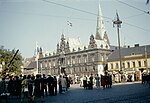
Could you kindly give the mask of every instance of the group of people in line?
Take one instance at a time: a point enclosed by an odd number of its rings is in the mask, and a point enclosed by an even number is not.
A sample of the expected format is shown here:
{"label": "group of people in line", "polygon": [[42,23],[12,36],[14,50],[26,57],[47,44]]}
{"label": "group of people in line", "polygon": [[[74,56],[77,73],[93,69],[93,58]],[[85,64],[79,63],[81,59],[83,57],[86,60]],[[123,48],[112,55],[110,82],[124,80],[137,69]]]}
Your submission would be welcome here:
{"label": "group of people in line", "polygon": [[142,84],[148,84],[150,89],[150,73],[143,73],[142,76]]}
{"label": "group of people in line", "polygon": [[45,100],[44,96],[56,96],[57,94],[57,84],[59,87],[59,93],[62,93],[67,91],[70,86],[70,78],[65,75],[60,75],[58,78],[55,76],[48,75],[48,77],[45,76],[45,74],[41,75],[39,74],[35,76],[33,75],[27,75],[21,76],[23,75],[17,76],[9,76],[9,80],[7,81],[5,77],[2,77],[2,81],[0,81],[0,94],[7,93],[9,93],[9,98],[6,98],[7,100],[11,98],[16,97],[17,102],[18,100],[22,102],[21,103],[25,102],[25,101],[29,103],[34,103],[35,99],[37,98],[41,98],[41,101],[44,102]]}
{"label": "group of people in line", "polygon": [[93,89],[93,86],[95,83],[96,87],[96,88],[100,88],[100,84],[103,88],[103,89],[107,88],[111,88],[112,84],[112,76],[108,74],[103,76],[104,75],[100,75],[100,77],[97,73],[95,77],[94,77],[92,73],[90,76],[85,75],[82,77],[81,84],[83,84],[84,89]]}

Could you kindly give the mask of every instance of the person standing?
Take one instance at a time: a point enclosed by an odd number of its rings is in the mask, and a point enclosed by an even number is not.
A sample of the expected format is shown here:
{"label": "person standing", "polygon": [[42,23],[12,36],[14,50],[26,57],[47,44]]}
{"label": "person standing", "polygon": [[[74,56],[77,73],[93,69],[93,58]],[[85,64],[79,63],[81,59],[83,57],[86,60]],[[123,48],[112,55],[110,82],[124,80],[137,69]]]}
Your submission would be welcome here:
{"label": "person standing", "polygon": [[13,97],[14,95],[14,85],[13,76],[9,76],[8,89],[9,94],[10,92],[10,97]]}
{"label": "person standing", "polygon": [[1,94],[6,92],[6,86],[5,77],[2,77],[2,81],[0,81],[0,96]]}
{"label": "person standing", "polygon": [[89,89],[93,89],[93,75],[92,73],[90,77],[89,80],[90,78]]}
{"label": "person standing", "polygon": [[61,82],[62,76],[60,74],[58,81],[59,89],[59,93],[62,93],[62,83]]}
{"label": "person standing", "polygon": [[64,75],[62,79],[61,77],[61,79],[62,91],[65,92],[66,92],[67,88],[66,90],[67,86],[67,82],[65,77]]}
{"label": "person standing", "polygon": [[31,75],[28,75],[27,79],[28,81],[27,80],[28,84],[28,90],[29,92],[28,93],[30,102],[31,100],[32,102],[33,92],[33,79],[31,79]]}
{"label": "person standing", "polygon": [[52,76],[50,74],[48,78],[47,77],[48,88],[49,94],[50,96],[54,95],[54,91],[53,86],[54,80]]}
{"label": "person standing", "polygon": [[67,92],[70,86],[70,83],[68,78],[66,74],[64,77],[66,80],[66,90]]}
{"label": "person standing", "polygon": [[87,89],[87,78],[85,74],[83,77],[83,85],[84,89]]}
{"label": "person standing", "polygon": [[47,97],[47,79],[44,73],[43,75],[44,87],[45,94]]}
{"label": "person standing", "polygon": [[28,81],[26,75],[25,76],[24,74],[23,79],[21,83],[22,89],[21,93],[22,91],[21,96],[21,103],[25,102],[24,101],[24,99],[28,99],[29,102],[28,88]]}
{"label": "person standing", "polygon": [[53,83],[54,89],[54,95],[57,95],[57,79],[55,75],[54,77],[54,85]]}
{"label": "person standing", "polygon": [[32,100],[34,101],[36,96],[36,99],[38,97],[39,99],[40,95],[40,80],[39,75],[36,75],[36,77],[34,81],[34,85],[33,98]]}
{"label": "person standing", "polygon": [[101,87],[102,85],[104,90],[105,89],[106,81],[105,80],[105,76],[101,75]]}
{"label": "person standing", "polygon": [[14,86],[15,90],[15,93],[17,97],[17,99],[21,99],[21,81],[18,76],[15,76]]}
{"label": "person standing", "polygon": [[[2,77],[2,81],[0,81],[0,96],[1,94],[6,92],[6,86],[5,77]],[[2,100],[0,97],[0,103],[1,103],[1,99]],[[7,98],[6,99],[7,101]]]}
{"label": "person standing", "polygon": [[40,77],[40,92],[41,102],[45,102],[44,97],[44,86],[45,88],[44,82],[44,78],[41,77],[41,74]]}
{"label": "person standing", "polygon": [[96,82],[96,88],[100,88],[100,76],[99,78],[98,73],[95,78]]}
{"label": "person standing", "polygon": [[112,84],[112,75],[108,75],[108,81],[109,85],[108,88],[111,88]]}

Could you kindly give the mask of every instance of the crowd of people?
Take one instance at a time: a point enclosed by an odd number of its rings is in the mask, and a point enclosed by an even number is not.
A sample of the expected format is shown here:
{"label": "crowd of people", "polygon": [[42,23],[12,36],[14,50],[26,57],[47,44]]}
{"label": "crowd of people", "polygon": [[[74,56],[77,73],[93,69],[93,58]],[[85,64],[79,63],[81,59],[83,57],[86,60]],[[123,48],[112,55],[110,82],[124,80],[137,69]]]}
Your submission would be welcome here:
{"label": "crowd of people", "polygon": [[16,101],[20,101],[21,103],[26,102],[30,103],[34,103],[34,102],[36,98],[40,98],[43,103],[45,101],[45,96],[56,96],[57,94],[57,87],[59,87],[59,93],[65,93],[68,89],[70,86],[70,78],[65,75],[61,75],[57,78],[58,77],[49,75],[48,76],[47,78],[44,74],[42,75],[39,74],[35,76],[33,75],[27,75],[21,76],[23,75],[17,76],[9,76],[9,80],[5,80],[7,79],[4,77],[2,77],[2,81],[0,81],[0,94],[8,93],[7,94],[9,98],[7,98],[6,97],[7,103],[10,98],[16,98]]}
{"label": "crowd of people", "polygon": [[142,76],[142,84],[148,84],[150,89],[150,73],[143,73]]}
{"label": "crowd of people", "polygon": [[106,88],[111,88],[112,84],[112,76],[108,74],[103,76],[104,75],[98,76],[100,75],[96,74],[95,78],[92,73],[90,76],[84,75],[81,80],[81,86],[83,86],[85,90],[86,89],[93,89],[93,86],[95,83],[96,87],[96,88],[100,88],[100,86],[102,86],[104,90]]}

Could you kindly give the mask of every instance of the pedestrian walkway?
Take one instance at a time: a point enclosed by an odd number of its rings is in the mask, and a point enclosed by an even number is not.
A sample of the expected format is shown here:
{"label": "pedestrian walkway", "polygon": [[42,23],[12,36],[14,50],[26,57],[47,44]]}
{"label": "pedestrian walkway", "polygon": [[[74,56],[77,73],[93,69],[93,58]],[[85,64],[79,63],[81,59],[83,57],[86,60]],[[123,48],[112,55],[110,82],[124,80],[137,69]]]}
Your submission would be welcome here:
{"label": "pedestrian walkway", "polygon": [[143,85],[139,82],[129,82],[127,83],[120,83],[114,84],[112,88],[105,89],[103,90],[102,88],[98,89],[94,88],[93,90],[85,90],[78,85],[79,84],[72,85],[72,86],[68,92],[64,94],[59,94],[59,95],[54,97],[50,97],[46,98],[46,103],[126,103],[130,102],[135,103],[139,103],[143,102],[146,103],[150,101],[150,88],[149,90],[148,86]]}
{"label": "pedestrian walkway", "polygon": [[[71,88],[67,92],[63,94],[59,94],[56,96],[47,96],[45,99],[45,103],[149,103],[150,99],[150,87],[149,89],[148,85],[142,85],[141,82],[130,82],[126,83],[117,83],[112,86],[112,88],[101,89],[103,88],[98,89],[94,88],[93,90],[86,90],[78,84],[71,85]],[[36,103],[41,103],[40,100],[41,99],[39,99],[34,102]],[[14,103],[16,103],[15,100]],[[13,103],[12,101],[11,103]]]}

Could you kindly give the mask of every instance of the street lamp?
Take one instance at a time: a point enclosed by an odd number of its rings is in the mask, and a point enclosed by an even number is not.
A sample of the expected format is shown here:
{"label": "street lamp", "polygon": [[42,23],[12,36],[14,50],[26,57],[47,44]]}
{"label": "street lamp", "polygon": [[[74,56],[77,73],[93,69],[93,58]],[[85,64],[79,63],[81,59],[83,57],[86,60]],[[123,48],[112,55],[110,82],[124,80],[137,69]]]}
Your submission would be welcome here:
{"label": "street lamp", "polygon": [[120,45],[120,41],[119,28],[121,28],[121,24],[122,22],[119,18],[119,16],[117,12],[116,13],[117,19],[113,21],[113,27],[116,23],[117,27],[118,39],[119,53],[120,67],[119,73],[120,72],[122,75],[122,65],[121,54]]}

